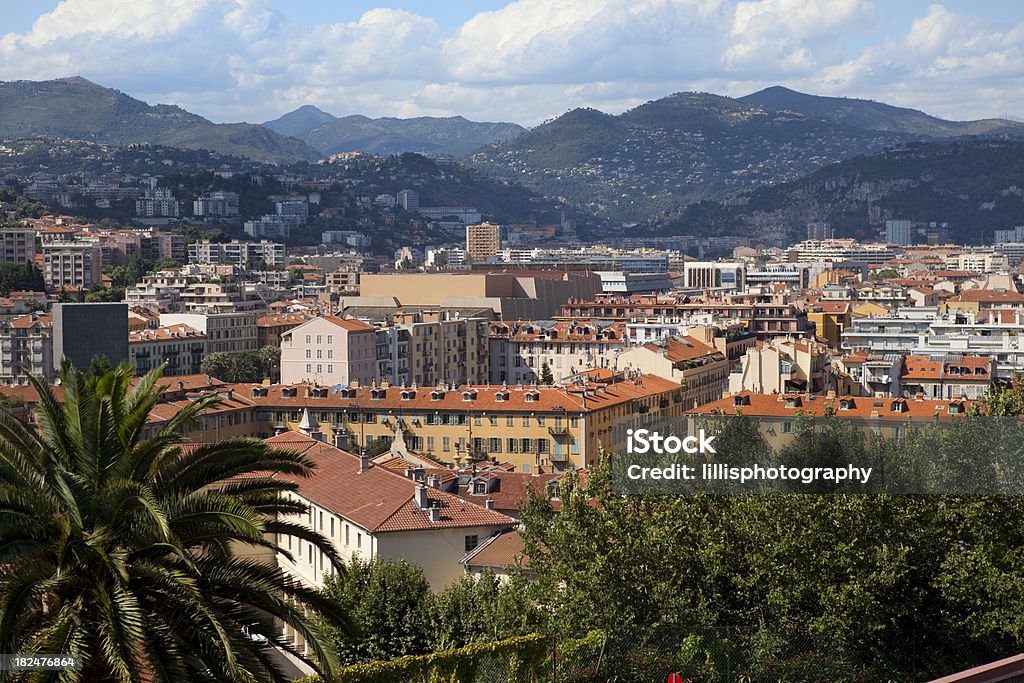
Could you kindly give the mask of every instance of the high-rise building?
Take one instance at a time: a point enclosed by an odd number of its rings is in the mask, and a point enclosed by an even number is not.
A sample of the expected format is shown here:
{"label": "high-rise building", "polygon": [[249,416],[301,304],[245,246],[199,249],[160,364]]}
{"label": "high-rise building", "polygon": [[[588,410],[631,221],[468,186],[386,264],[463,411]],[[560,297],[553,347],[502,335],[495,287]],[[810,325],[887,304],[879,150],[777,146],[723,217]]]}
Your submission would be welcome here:
{"label": "high-rise building", "polygon": [[416,211],[420,208],[419,199],[419,195],[417,191],[407,189],[398,192],[396,196],[397,202],[405,211]]}
{"label": "high-rise building", "polygon": [[902,245],[907,245],[911,244],[912,223],[908,220],[887,220],[885,226],[886,241],[891,244]]}
{"label": "high-rise building", "polygon": [[50,288],[73,287],[87,289],[100,282],[102,274],[102,256],[100,247],[91,244],[77,243],[54,243],[43,246],[43,274],[46,285]]}
{"label": "high-rise building", "polygon": [[88,369],[94,357],[105,356],[114,367],[128,358],[128,308],[126,303],[64,303],[54,304],[52,313],[53,341],[53,367],[58,370],[62,360],[67,357],[78,369]]}
{"label": "high-rise building", "polygon": [[501,248],[501,226],[485,223],[466,226],[466,255],[469,260],[476,262],[483,262],[489,257],[495,256]]}
{"label": "high-rise building", "polygon": [[807,240],[826,240],[834,238],[834,229],[829,222],[810,222],[807,226]]}

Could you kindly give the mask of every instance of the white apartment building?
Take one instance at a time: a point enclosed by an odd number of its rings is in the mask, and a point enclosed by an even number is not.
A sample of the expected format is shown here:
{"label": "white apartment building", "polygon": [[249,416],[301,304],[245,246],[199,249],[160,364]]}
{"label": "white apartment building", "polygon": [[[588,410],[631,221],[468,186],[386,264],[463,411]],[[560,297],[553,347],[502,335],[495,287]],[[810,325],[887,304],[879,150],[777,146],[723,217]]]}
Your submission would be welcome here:
{"label": "white apartment building", "polygon": [[226,243],[219,243],[207,241],[192,243],[188,248],[189,263],[208,264],[229,264],[244,267],[254,266],[261,262],[272,267],[285,266],[285,248],[284,244],[263,240],[256,242],[243,242],[236,240]]}
{"label": "white apartment building", "polygon": [[198,197],[193,203],[193,212],[196,217],[202,217],[225,218],[239,215],[239,193],[220,191]]}
{"label": "white apartment building", "polygon": [[147,191],[143,197],[136,200],[136,215],[142,217],[177,217],[179,213],[179,204],[169,188],[156,188]]}
{"label": "white apartment building", "polygon": [[376,332],[373,326],[358,320],[341,319],[335,316],[325,316],[312,319],[281,334],[281,383],[286,384],[310,382],[325,386],[348,385],[353,383],[368,384],[376,380]]}
{"label": "white apartment building", "polygon": [[48,378],[53,377],[53,333],[50,315],[27,314],[0,323],[0,383],[9,384],[26,381],[30,375]]}

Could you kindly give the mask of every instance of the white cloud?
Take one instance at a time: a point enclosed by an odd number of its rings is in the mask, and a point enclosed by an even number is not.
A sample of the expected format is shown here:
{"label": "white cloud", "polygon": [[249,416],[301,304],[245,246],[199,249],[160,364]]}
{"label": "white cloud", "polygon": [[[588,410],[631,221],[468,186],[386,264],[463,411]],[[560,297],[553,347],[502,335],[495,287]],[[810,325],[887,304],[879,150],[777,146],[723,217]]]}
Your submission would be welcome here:
{"label": "white cloud", "polygon": [[723,56],[723,63],[727,70],[752,72],[778,71],[789,74],[810,72],[817,67],[823,57],[834,55],[839,36],[868,28],[875,20],[875,10],[868,0],[744,0],[736,5],[729,34],[729,44]]}
{"label": "white cloud", "polygon": [[479,13],[455,29],[443,29],[430,17],[395,9],[372,9],[354,21],[305,25],[272,11],[268,0],[65,0],[24,33],[0,35],[0,79],[42,79],[78,74],[152,102],[172,102],[217,120],[266,120],[307,102],[339,115],[464,115],[474,119],[511,120],[532,125],[577,106],[592,106],[614,113],[678,90],[703,89],[736,96],[775,83],[813,92],[869,97],[959,118],[1006,111],[1024,114],[1024,25],[994,26],[940,4],[926,6],[891,37],[878,37],[889,7],[864,0],[517,0],[498,10]]}

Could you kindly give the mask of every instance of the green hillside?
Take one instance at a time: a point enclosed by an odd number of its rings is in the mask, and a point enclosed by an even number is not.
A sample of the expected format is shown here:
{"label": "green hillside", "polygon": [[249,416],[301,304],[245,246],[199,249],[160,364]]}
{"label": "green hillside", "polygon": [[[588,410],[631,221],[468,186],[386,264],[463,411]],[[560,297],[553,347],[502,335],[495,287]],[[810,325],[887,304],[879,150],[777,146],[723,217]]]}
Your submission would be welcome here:
{"label": "green hillside", "polygon": [[191,149],[207,149],[223,154],[245,157],[260,161],[288,163],[301,160],[314,160],[321,155],[300,140],[282,136],[262,126],[242,123],[218,124],[173,105],[149,105],[116,90],[103,87],[81,78],[68,78],[42,82],[28,81],[0,82],[0,139],[13,139],[35,137],[64,138],[98,142],[121,146],[138,143],[148,143]]}
{"label": "green hillside", "polygon": [[798,180],[756,190],[729,202],[701,202],[652,221],[652,232],[659,234],[740,234],[770,241],[790,242],[804,238],[808,222],[827,221],[835,227],[837,236],[877,238],[887,218],[908,219],[917,222],[949,222],[954,239],[975,244],[991,239],[993,229],[1024,225],[1024,140],[975,140],[904,144],[870,156],[863,156],[837,163]]}

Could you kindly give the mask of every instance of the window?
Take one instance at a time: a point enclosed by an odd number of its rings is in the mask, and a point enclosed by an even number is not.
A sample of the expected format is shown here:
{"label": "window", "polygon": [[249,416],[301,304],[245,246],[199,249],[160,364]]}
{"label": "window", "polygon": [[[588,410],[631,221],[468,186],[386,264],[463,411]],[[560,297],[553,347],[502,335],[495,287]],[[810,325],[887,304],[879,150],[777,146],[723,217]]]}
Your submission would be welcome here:
{"label": "window", "polygon": [[361,548],[362,539],[362,535],[361,533],[357,533],[357,548]]}
{"label": "window", "polygon": [[345,527],[345,544],[347,547],[350,543],[350,526],[346,524]]}
{"label": "window", "polygon": [[515,426],[514,425],[514,416],[510,414],[506,416],[506,426],[511,427]]}
{"label": "window", "polygon": [[318,360],[323,358],[321,349],[317,349],[316,353],[316,357]]}
{"label": "window", "polygon": [[327,354],[327,358],[329,359],[333,359],[333,349],[328,349]]}
{"label": "window", "polygon": [[322,342],[322,337],[321,335],[317,335],[316,340],[316,342],[319,346]]}
{"label": "window", "polygon": [[496,416],[492,415],[490,416],[489,417],[489,426],[493,427],[497,427],[498,425],[498,419]]}
{"label": "window", "polygon": [[305,342],[307,345],[311,343],[311,335],[306,335],[305,338]]}
{"label": "window", "polygon": [[528,415],[524,415],[523,417],[522,415],[522,426],[525,427],[529,427],[530,425],[530,418]]}
{"label": "window", "polygon": [[312,353],[311,349],[306,349],[305,352],[305,356],[307,359],[311,359],[312,355]]}
{"label": "window", "polygon": [[322,366],[321,364],[317,364],[316,369],[317,374],[321,374],[322,372]]}
{"label": "window", "polygon": [[435,448],[435,437],[429,435],[426,439],[426,445],[427,445],[426,449],[428,453],[433,453]]}
{"label": "window", "polygon": [[310,364],[306,364],[306,372],[308,373],[312,372],[312,365]]}
{"label": "window", "polygon": [[465,543],[464,547],[466,552],[468,552],[474,549],[478,546],[478,535],[466,535],[465,538]]}
{"label": "window", "polygon": [[545,426],[546,422],[545,417],[543,416],[538,416],[537,419],[537,425],[541,427]]}
{"label": "window", "polygon": [[501,439],[492,437],[488,439],[488,450],[493,453],[499,453],[501,450]]}
{"label": "window", "polygon": [[333,344],[333,335],[327,335],[327,343],[328,345]]}
{"label": "window", "polygon": [[450,452],[451,448],[451,438],[445,435],[442,439],[442,448],[443,452]]}

